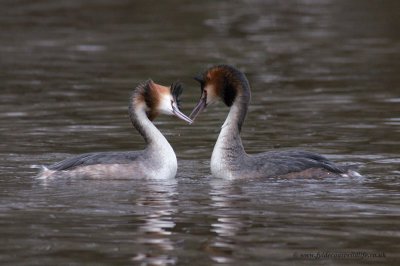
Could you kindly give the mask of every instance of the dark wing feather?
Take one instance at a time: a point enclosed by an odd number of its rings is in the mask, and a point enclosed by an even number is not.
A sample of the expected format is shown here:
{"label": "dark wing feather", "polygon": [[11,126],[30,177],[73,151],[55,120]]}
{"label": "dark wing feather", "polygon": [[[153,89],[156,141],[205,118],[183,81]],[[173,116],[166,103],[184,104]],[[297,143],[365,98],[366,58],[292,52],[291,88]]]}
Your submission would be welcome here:
{"label": "dark wing feather", "polygon": [[131,162],[135,160],[140,155],[141,151],[135,151],[133,152],[109,152],[89,153],[83,154],[63,160],[48,167],[48,169],[53,170],[59,171],[64,170],[70,170],[79,166],[84,166],[100,164],[126,164]]}
{"label": "dark wing feather", "polygon": [[284,175],[289,173],[300,172],[309,169],[313,168],[317,168],[324,169],[330,172],[337,174],[341,174],[346,172],[347,170],[335,164],[324,156],[314,153],[305,151],[297,150],[292,150],[290,151],[286,151],[270,152],[262,153],[255,155],[255,160],[261,163],[257,166],[260,170],[262,169],[270,175]]}

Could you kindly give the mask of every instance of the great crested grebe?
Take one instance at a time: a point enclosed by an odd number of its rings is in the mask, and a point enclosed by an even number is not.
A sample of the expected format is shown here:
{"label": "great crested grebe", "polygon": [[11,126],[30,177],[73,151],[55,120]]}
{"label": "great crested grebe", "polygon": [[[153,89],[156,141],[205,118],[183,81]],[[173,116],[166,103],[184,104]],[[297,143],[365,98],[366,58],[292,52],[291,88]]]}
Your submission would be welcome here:
{"label": "great crested grebe", "polygon": [[200,101],[191,113],[190,118],[194,120],[199,113],[209,105],[220,100],[224,102],[230,109],[229,113],[222,127],[218,138],[213,150],[211,160],[211,172],[214,177],[229,179],[248,178],[275,177],[314,177],[337,176],[360,176],[358,173],[345,167],[338,166],[324,157],[318,154],[310,152],[298,150],[280,151],[272,151],[251,155],[246,153],[242,144],[240,134],[243,122],[244,122],[250,101],[250,85],[245,75],[237,69],[228,65],[218,65],[208,69],[202,74],[194,78],[201,84],[201,94]]}
{"label": "great crested grebe", "polygon": [[149,80],[136,87],[131,96],[129,106],[129,115],[133,126],[137,129],[144,139],[147,145],[144,150],[136,151],[114,152],[98,152],[82,154],[62,161],[54,164],[48,167],[44,167],[38,177],[43,179],[52,176],[66,176],[70,177],[77,176],[92,178],[120,178],[124,179],[137,178],[144,178],[165,179],[175,177],[177,170],[177,159],[173,149],[167,140],[151,121],[160,113],[170,115],[174,115],[190,124],[193,121],[180,111],[180,95],[183,89],[179,83],[173,83],[170,88],[159,85]]}

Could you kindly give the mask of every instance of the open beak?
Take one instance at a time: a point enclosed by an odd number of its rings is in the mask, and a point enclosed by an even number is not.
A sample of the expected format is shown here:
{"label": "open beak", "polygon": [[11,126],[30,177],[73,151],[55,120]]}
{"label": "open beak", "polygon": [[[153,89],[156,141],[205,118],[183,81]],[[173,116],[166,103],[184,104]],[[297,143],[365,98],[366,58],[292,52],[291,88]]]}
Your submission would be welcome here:
{"label": "open beak", "polygon": [[195,119],[198,115],[200,113],[207,107],[207,102],[206,104],[207,98],[206,94],[202,94],[204,95],[200,98],[200,100],[193,110],[191,114],[190,113],[190,118],[194,121]]}
{"label": "open beak", "polygon": [[190,124],[194,123],[193,122],[193,120],[188,117],[184,114],[176,107],[173,104],[172,106],[173,114],[177,117],[189,123]]}

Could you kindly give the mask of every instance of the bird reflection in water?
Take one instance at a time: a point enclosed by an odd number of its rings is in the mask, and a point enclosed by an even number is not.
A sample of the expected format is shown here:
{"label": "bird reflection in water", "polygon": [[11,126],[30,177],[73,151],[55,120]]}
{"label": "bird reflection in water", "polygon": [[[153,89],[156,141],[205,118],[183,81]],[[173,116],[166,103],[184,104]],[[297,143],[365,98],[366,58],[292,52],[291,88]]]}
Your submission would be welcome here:
{"label": "bird reflection in water", "polygon": [[248,222],[241,217],[238,212],[238,201],[242,202],[246,199],[237,195],[243,195],[241,187],[235,185],[230,181],[219,179],[211,181],[211,188],[210,195],[212,202],[211,204],[213,208],[216,219],[216,221],[211,224],[211,230],[216,236],[208,241],[205,246],[206,251],[212,260],[218,263],[230,263],[234,262],[234,252],[238,245],[236,238],[240,233],[241,235],[248,226]]}
{"label": "bird reflection in water", "polygon": [[175,196],[177,194],[176,187],[177,184],[175,179],[171,180],[161,180],[147,181],[149,182],[146,186],[148,189],[148,193],[142,193],[143,196],[137,200],[136,205],[144,208],[145,210],[144,223],[138,228],[141,236],[138,240],[140,244],[145,246],[146,250],[137,253],[131,260],[135,262],[139,262],[144,265],[168,265],[176,263],[176,258],[170,255],[174,248],[174,244],[171,238],[172,234],[172,230],[176,225],[173,219],[174,214],[176,213]]}

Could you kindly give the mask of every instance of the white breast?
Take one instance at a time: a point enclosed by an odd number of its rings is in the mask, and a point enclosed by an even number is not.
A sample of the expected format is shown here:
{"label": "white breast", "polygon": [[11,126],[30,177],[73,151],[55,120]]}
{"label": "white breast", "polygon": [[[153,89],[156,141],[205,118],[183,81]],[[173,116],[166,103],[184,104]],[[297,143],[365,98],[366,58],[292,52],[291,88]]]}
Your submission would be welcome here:
{"label": "white breast", "polygon": [[157,155],[156,153],[157,159],[161,163],[161,167],[157,169],[155,169],[151,175],[156,179],[162,179],[173,178],[176,176],[177,170],[177,159],[174,151],[168,142],[166,141],[160,150],[158,150]]}

